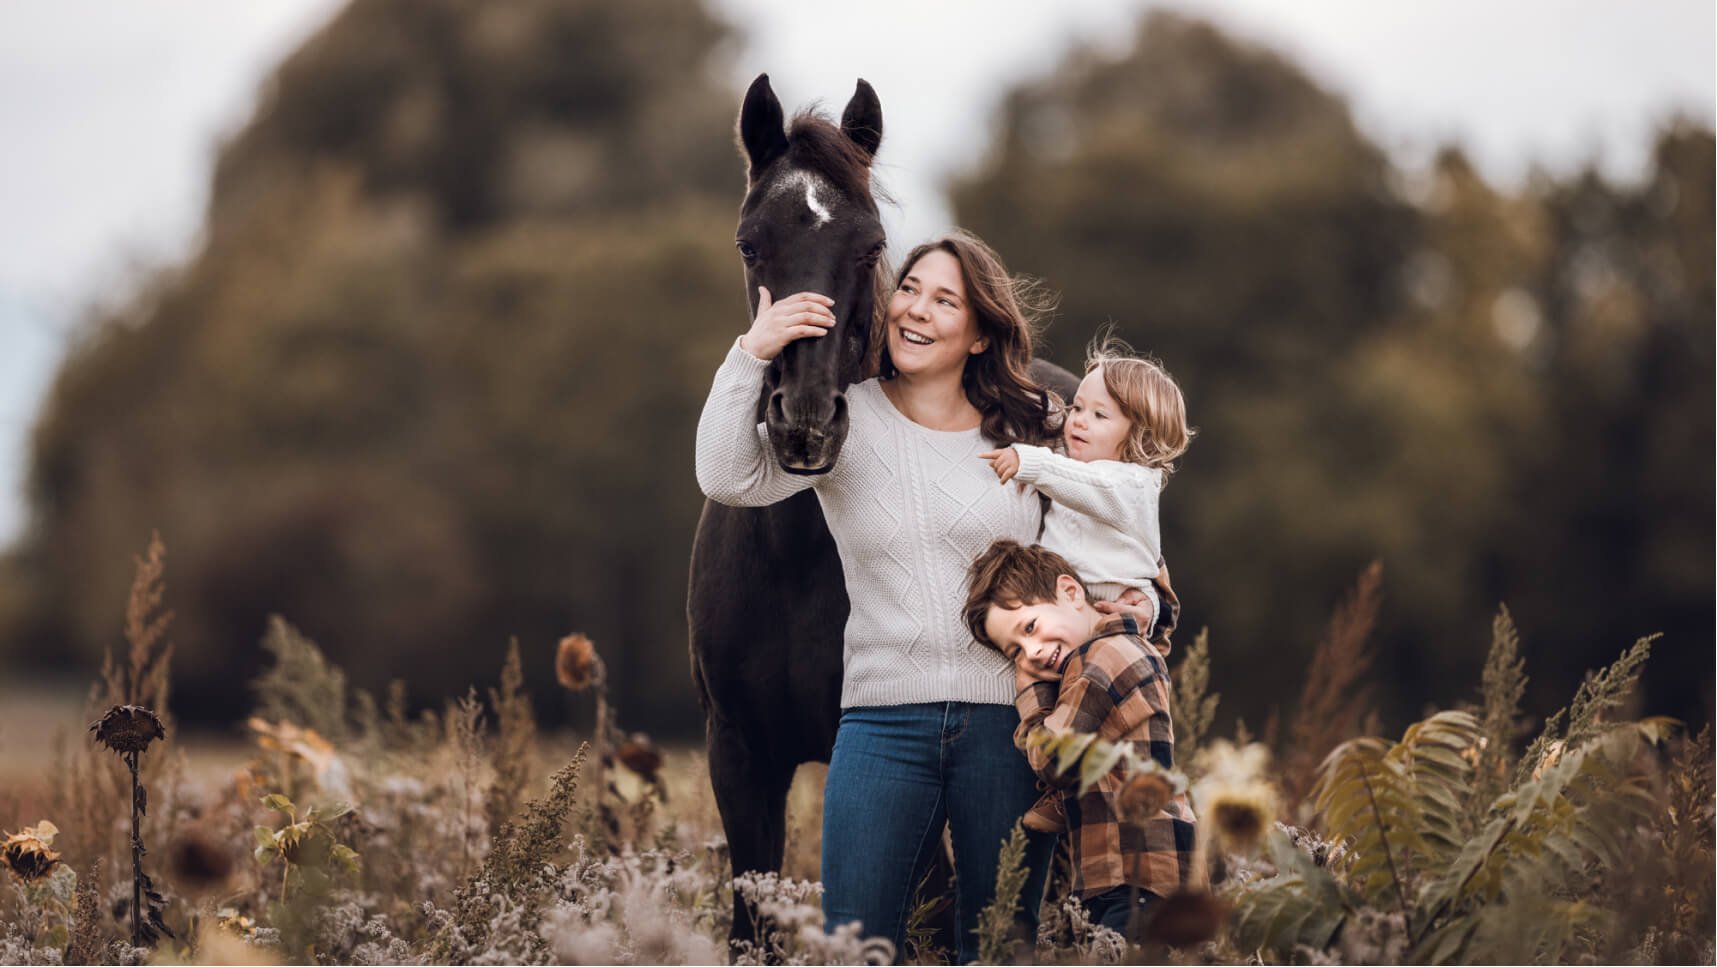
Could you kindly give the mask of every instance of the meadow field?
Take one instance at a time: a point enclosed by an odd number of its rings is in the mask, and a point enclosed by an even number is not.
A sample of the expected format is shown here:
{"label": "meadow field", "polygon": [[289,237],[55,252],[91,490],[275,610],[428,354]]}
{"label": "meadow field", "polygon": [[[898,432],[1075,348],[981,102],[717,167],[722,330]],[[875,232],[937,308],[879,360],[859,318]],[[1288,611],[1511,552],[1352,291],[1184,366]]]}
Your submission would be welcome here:
{"label": "meadow field", "polygon": [[[0,806],[5,886],[0,891],[0,961],[7,963],[721,963],[736,893],[765,919],[766,936],[730,952],[736,962],[887,962],[896,951],[853,926],[824,929],[816,884],[822,766],[803,767],[792,791],[785,870],[733,880],[701,750],[662,748],[614,719],[599,645],[576,633],[528,663],[515,642],[495,683],[435,711],[409,715],[404,681],[380,699],[358,690],[291,624],[276,618],[264,643],[274,663],[253,685],[257,703],[241,738],[181,738],[170,714],[171,653],[161,545],[140,559],[127,611],[127,651],[108,660],[79,711],[69,691],[9,692],[0,733],[7,754]],[[996,906],[986,912],[983,951],[990,963],[1709,962],[1713,957],[1712,734],[1669,719],[1621,716],[1652,643],[1643,639],[1602,670],[1517,754],[1523,667],[1509,614],[1501,612],[1476,703],[1413,723],[1400,738],[1338,736],[1363,672],[1377,589],[1364,578],[1334,616],[1319,653],[1334,672],[1308,682],[1305,715],[1279,730],[1286,738],[1208,735],[1220,697],[1208,691],[1212,646],[1202,634],[1174,662],[1179,770],[1164,772],[1127,747],[1067,734],[1052,739],[1063,770],[1086,780],[1121,769],[1142,815],[1160,809],[1162,790],[1188,783],[1201,819],[1199,881],[1125,936],[1089,924],[1054,876],[1035,939],[1013,930],[1019,880],[1006,843]],[[524,676],[552,673],[566,689],[595,699],[586,729],[539,733]],[[902,960],[945,964],[939,929],[945,891],[925,882]]]}

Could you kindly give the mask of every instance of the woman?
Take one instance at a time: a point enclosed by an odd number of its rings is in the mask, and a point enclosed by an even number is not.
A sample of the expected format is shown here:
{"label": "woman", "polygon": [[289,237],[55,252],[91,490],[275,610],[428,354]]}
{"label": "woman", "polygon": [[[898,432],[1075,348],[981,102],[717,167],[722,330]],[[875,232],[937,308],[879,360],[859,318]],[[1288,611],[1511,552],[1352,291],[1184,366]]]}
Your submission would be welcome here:
{"label": "woman", "polygon": [[[851,604],[844,640],[842,712],[825,788],[822,853],[825,914],[830,927],[859,919],[866,935],[891,938],[900,952],[917,885],[947,822],[957,868],[958,963],[976,960],[978,914],[993,896],[1000,845],[1037,796],[1034,776],[1011,740],[1017,723],[1012,668],[1000,655],[975,643],[960,618],[972,558],[1000,537],[1031,544],[1041,527],[1040,500],[1016,487],[1000,486],[981,453],[1013,442],[1042,443],[1052,436],[1046,399],[1026,375],[1032,352],[1031,309],[993,251],[974,235],[958,232],[915,248],[906,258],[886,308],[881,377],[848,388],[848,436],[833,470],[819,477],[782,472],[757,428],[755,410],[768,363],[796,338],[821,338],[835,322],[828,298],[803,292],[773,303],[764,290],[756,319],[719,368],[698,429],[697,474],[706,496],[729,505],[761,506],[814,487],[841,558]],[[1034,928],[1054,838],[1033,833],[1022,905]]]}

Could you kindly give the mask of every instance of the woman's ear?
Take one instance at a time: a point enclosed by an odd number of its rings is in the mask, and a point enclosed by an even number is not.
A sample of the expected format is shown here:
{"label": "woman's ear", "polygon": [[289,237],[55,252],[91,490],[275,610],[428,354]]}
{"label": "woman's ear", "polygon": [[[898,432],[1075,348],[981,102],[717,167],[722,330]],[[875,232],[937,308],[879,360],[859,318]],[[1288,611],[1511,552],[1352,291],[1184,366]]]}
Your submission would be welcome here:
{"label": "woman's ear", "polygon": [[972,346],[969,350],[969,354],[977,355],[982,353],[987,350],[988,344],[987,338],[979,338]]}

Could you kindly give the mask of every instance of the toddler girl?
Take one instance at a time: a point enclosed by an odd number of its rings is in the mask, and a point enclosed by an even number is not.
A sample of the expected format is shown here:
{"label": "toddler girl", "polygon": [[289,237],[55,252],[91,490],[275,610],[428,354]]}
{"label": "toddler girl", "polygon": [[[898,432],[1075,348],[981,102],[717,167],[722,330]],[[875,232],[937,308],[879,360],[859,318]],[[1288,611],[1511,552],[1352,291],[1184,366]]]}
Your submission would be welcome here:
{"label": "toddler girl", "polygon": [[1187,424],[1183,394],[1161,364],[1132,355],[1127,345],[1108,335],[1094,343],[1087,356],[1086,373],[1067,411],[1063,427],[1063,455],[1043,447],[1019,444],[983,453],[1003,484],[1012,479],[1031,486],[1050,499],[1039,544],[1065,557],[1085,580],[1094,599],[1140,604],[1148,600],[1154,615],[1161,604],[1151,582],[1163,567],[1158,509],[1159,492],[1195,433]]}

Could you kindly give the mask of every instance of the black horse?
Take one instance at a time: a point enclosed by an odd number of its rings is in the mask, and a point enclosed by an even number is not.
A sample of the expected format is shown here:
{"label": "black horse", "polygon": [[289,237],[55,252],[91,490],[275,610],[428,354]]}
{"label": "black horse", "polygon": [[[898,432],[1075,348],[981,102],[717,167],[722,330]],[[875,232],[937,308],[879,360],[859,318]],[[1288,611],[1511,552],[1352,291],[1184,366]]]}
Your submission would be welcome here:
{"label": "black horse", "polygon": [[[706,501],[693,546],[688,604],[692,674],[705,709],[709,770],[735,873],[778,870],[783,862],[786,796],[798,764],[830,759],[839,715],[843,633],[849,609],[839,557],[814,493],[807,491],[763,508],[737,508]],[[761,285],[777,299],[806,290],[832,297],[837,324],[827,336],[791,342],[769,368],[756,408],[782,469],[799,474],[827,473],[837,458],[847,430],[845,390],[853,382],[874,375],[883,307],[891,281],[881,259],[886,240],[870,184],[870,167],[883,135],[880,102],[862,78],[838,125],[815,114],[799,114],[789,127],[766,75],[760,75],[745,95],[738,126],[749,174],[736,237],[754,317]],[[1069,399],[1078,382],[1061,368],[1034,362],[1033,378]],[[756,924],[736,896],[731,940],[754,939]]]}

